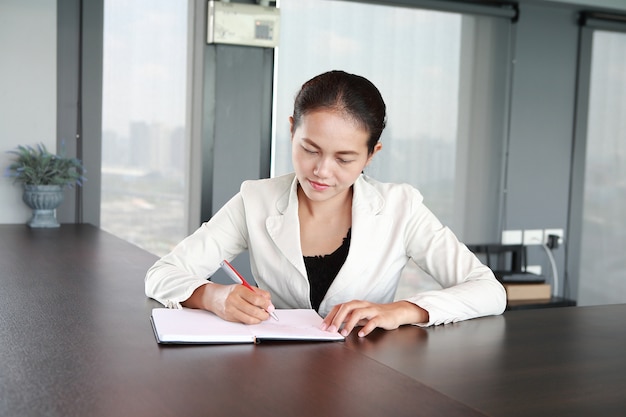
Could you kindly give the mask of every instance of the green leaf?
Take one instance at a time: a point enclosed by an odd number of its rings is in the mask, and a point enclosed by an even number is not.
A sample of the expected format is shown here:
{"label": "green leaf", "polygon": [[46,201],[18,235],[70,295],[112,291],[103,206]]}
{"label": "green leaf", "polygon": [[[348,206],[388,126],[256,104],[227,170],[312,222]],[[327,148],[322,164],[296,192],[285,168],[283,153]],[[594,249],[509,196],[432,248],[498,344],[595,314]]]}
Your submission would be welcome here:
{"label": "green leaf", "polygon": [[28,185],[61,185],[67,187],[80,186],[85,181],[84,174],[84,167],[79,159],[62,155],[56,155],[49,152],[44,144],[40,143],[36,147],[19,145],[16,149],[7,152],[14,156],[12,163],[7,167],[6,175],[14,178],[14,182],[21,182]]}

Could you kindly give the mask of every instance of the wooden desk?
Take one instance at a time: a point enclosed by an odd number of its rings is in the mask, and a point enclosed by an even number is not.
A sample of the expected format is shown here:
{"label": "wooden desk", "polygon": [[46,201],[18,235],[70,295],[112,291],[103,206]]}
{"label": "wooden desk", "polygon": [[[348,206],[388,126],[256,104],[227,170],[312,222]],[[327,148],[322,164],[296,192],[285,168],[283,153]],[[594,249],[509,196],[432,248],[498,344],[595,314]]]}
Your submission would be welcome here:
{"label": "wooden desk", "polygon": [[372,338],[346,341],[347,346],[488,415],[495,416],[626,416],[626,333],[625,328],[626,304],[608,306],[551,308],[547,309],[511,311],[501,316],[487,317],[429,329],[402,328],[395,332],[377,332]]}
{"label": "wooden desk", "polygon": [[159,304],[145,297],[143,287],[145,273],[156,257],[90,225],[63,225],[57,230],[32,230],[23,225],[0,225],[0,416],[220,416],[403,416],[476,416],[481,414],[410,377],[349,348],[343,343],[270,343],[262,345],[192,346],[158,346],[149,321],[151,309]]}
{"label": "wooden desk", "polygon": [[626,415],[626,334],[623,323],[626,305],[511,311],[503,315],[425,329],[409,326],[393,331],[377,331],[363,340],[351,335],[345,343],[272,343],[257,345],[197,346],[158,346],[149,323],[150,309],[159,304],[146,298],[142,290],[144,273],[156,257],[90,225],[65,225],[55,230],[32,230],[22,225],[0,225],[0,416],[177,416],[181,415],[286,416],[527,416]]}

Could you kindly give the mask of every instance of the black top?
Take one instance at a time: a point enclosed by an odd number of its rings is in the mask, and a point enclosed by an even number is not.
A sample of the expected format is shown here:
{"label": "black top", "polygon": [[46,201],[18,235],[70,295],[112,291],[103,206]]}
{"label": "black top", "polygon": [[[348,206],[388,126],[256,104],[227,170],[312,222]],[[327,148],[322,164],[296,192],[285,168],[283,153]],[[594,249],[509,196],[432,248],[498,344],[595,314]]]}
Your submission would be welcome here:
{"label": "black top", "polygon": [[342,245],[332,253],[327,255],[309,256],[303,256],[310,285],[310,298],[312,306],[317,312],[321,302],[330,286],[347,258],[350,244],[351,232],[349,228],[347,235],[343,240]]}

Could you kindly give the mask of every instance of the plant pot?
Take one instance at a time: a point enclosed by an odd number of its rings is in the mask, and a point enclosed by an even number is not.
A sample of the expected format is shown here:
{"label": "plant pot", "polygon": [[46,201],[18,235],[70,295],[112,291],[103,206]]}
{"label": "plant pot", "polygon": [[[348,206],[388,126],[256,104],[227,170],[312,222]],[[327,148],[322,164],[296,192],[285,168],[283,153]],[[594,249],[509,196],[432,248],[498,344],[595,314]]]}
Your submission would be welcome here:
{"label": "plant pot", "polygon": [[63,202],[63,188],[59,185],[24,185],[23,202],[32,209],[33,214],[30,220],[27,224],[32,228],[55,228],[60,226],[56,218],[56,208]]}

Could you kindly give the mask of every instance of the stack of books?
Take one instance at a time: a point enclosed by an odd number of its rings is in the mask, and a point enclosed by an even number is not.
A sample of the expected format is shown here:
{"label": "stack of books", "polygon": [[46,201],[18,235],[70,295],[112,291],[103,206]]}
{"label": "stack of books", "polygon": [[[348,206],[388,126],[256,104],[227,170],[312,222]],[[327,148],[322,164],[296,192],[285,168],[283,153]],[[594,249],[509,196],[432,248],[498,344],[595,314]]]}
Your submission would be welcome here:
{"label": "stack of books", "polygon": [[502,283],[506,291],[508,301],[551,299],[551,285],[545,282],[545,277],[541,275],[526,272],[520,273],[506,273],[504,274],[496,272],[496,276]]}
{"label": "stack of books", "polygon": [[507,300],[511,301],[532,300],[549,299],[551,298],[551,285],[546,283],[538,283],[534,284],[530,283],[503,283],[507,294]]}

